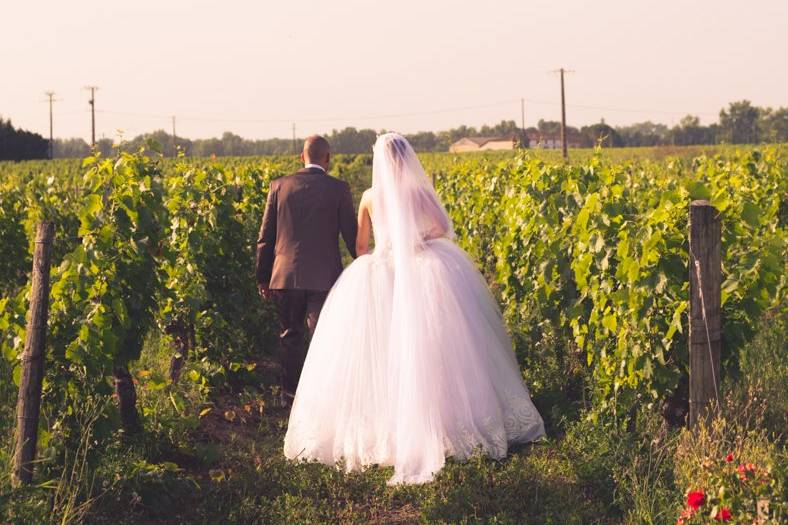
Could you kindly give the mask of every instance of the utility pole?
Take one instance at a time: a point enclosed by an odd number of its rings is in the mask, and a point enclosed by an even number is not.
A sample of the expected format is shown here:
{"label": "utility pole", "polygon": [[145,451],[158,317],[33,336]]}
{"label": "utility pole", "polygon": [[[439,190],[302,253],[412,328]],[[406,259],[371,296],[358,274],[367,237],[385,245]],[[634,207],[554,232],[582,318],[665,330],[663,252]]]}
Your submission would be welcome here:
{"label": "utility pole", "polygon": [[49,91],[45,93],[48,98],[49,106],[49,160],[53,160],[53,112],[54,92]]}
{"label": "utility pole", "polygon": [[525,103],[524,98],[521,98],[521,130],[519,143],[514,146],[520,148],[525,148],[528,146],[528,142],[526,133],[525,128]]}
{"label": "utility pole", "polygon": [[292,138],[293,152],[294,154],[298,154],[297,148],[296,137],[296,125],[294,122],[292,125]]}
{"label": "utility pole", "polygon": [[568,156],[566,137],[566,122],[565,99],[564,76],[564,68],[560,68],[561,88],[561,131],[562,151],[562,155],[565,160]]}
{"label": "utility pole", "polygon": [[174,115],[171,117],[172,121],[172,139],[173,157],[177,157],[177,152],[176,131],[176,116]]}
{"label": "utility pole", "polygon": [[96,143],[95,136],[95,91],[99,88],[96,86],[86,86],[85,89],[90,91],[90,96],[89,103],[91,107],[91,146],[95,147]]}
{"label": "utility pole", "polygon": [[525,105],[524,98],[521,98],[521,127],[523,131],[524,133],[525,131]]}
{"label": "utility pole", "polygon": [[563,67],[554,72],[560,73],[561,93],[561,131],[562,153],[564,159],[568,158],[566,131],[566,119],[565,100],[564,77],[564,73],[570,73],[573,71],[565,70]]}

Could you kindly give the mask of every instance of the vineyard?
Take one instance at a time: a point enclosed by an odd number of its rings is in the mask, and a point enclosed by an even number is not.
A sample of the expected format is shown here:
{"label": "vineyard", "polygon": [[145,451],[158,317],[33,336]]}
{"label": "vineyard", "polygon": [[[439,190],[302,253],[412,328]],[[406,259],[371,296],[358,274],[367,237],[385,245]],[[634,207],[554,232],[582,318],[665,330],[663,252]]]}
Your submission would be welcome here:
{"label": "vineyard", "polygon": [[[305,523],[316,522],[676,523],[690,491],[706,486],[707,498],[732,507],[741,522],[753,523],[759,506],[765,523],[777,523],[785,516],[786,462],[784,428],[788,428],[786,266],[788,259],[788,150],[783,146],[676,151],[664,156],[640,150],[613,157],[606,151],[590,151],[566,164],[554,157],[524,152],[489,155],[426,154],[421,158],[450,214],[460,244],[478,264],[499,300],[525,379],[548,428],[549,440],[517,449],[502,463],[479,457],[467,463],[450,463],[435,483],[423,487],[387,488],[385,468],[348,475],[324,466],[288,464],[281,451],[287,412],[277,404],[276,320],[272,306],[258,298],[253,271],[254,247],[269,182],[298,168],[296,157],[201,159],[161,157],[152,143],[146,150],[78,161],[0,163],[0,434],[7,437],[0,446],[0,523]],[[692,200],[706,199],[719,210],[722,228],[722,418],[697,434],[667,423],[662,413],[686,405],[688,365],[688,207]],[[16,400],[21,372],[36,226],[42,220],[54,222],[45,367],[34,484],[15,488],[11,479]],[[370,155],[335,157],[331,174],[348,181],[357,200],[372,180]],[[727,453],[745,466],[746,474],[731,473]]]}

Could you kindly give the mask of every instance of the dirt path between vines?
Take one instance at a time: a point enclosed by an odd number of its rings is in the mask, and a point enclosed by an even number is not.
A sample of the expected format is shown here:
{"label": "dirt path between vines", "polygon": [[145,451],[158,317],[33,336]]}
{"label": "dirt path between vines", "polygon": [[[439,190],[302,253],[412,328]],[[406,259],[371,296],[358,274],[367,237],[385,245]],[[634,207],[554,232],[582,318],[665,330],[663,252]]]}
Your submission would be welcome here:
{"label": "dirt path between vines", "polygon": [[[269,357],[260,357],[254,374],[260,378],[261,389],[254,395],[236,395],[223,393],[212,396],[212,408],[200,418],[199,426],[192,433],[195,447],[207,452],[200,459],[193,455],[176,453],[170,458],[182,471],[182,475],[191,479],[202,488],[227,481],[241,471],[247,470],[253,465],[257,468],[265,468],[265,458],[272,454],[282,454],[282,445],[290,408],[282,408],[276,390],[270,387],[278,382],[278,364]],[[182,508],[174,509],[169,519],[155,523],[186,523],[199,522],[198,506],[210,503],[201,498],[199,489],[194,496],[182,502]],[[404,524],[419,523],[419,510],[406,502],[399,507],[390,509],[370,522],[380,524]]]}

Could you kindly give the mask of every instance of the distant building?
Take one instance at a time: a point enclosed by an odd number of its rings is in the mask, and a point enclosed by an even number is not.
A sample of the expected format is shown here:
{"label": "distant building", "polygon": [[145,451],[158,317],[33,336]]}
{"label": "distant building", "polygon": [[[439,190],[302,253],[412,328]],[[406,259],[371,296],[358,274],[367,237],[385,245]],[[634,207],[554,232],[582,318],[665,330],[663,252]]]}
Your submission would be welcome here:
{"label": "distant building", "polygon": [[[534,129],[526,130],[526,139],[528,148],[558,149],[562,148],[561,132],[553,133],[542,132]],[[582,147],[583,141],[582,135],[572,129],[567,129],[567,144],[568,148],[578,148]]]}
{"label": "distant building", "polygon": [[515,135],[500,137],[467,137],[459,140],[451,145],[449,151],[455,153],[477,151],[502,150],[512,150],[516,148],[517,138]]}

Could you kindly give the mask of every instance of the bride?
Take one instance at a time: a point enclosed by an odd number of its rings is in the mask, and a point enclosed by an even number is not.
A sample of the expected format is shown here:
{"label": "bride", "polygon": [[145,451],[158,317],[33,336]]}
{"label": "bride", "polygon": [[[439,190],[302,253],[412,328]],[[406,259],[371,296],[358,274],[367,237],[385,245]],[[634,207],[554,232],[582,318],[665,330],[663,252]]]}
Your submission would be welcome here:
{"label": "bride", "polygon": [[[375,464],[395,467],[389,484],[430,482],[444,464],[446,456],[465,459],[478,448],[495,459],[505,457],[509,444],[536,440],[544,435],[544,426],[524,384],[501,315],[480,273],[466,254],[450,240],[453,236],[451,223],[410,144],[401,135],[390,133],[380,136],[374,147],[372,188],[364,193],[359,212],[358,259],[345,270],[328,295],[315,331],[296,392],[284,445],[285,455],[291,459],[308,459],[332,465],[342,461],[348,471]],[[367,255],[371,230],[374,230],[375,251]]]}

